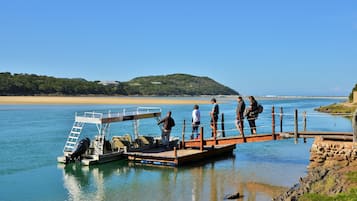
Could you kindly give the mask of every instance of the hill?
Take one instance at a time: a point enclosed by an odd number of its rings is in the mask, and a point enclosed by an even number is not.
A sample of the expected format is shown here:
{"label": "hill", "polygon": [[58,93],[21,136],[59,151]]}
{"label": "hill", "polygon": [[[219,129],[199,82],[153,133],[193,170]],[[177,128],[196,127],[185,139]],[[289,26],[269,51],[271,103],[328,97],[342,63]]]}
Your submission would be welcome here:
{"label": "hill", "polygon": [[60,78],[31,74],[12,74],[8,72],[0,73],[0,95],[138,95],[149,96],[188,95],[237,95],[237,92],[227,87],[222,85],[207,77],[199,77],[183,74],[176,74],[160,76],[151,76],[134,78],[134,79],[127,82],[115,82],[103,83],[99,81],[90,81],[80,78],[71,79],[65,78]]}
{"label": "hill", "polygon": [[135,78],[125,83],[123,88],[128,94],[149,95],[192,95],[190,96],[199,95],[238,95],[239,93],[234,90],[219,83],[208,77],[199,77],[186,74],[173,74],[169,75],[151,76],[139,77]]}

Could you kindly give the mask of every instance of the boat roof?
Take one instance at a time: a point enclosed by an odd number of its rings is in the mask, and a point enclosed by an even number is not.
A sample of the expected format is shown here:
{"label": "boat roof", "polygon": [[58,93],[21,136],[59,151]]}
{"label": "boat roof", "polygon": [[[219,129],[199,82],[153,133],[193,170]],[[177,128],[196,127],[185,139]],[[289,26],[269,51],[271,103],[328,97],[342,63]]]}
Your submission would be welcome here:
{"label": "boat roof", "polygon": [[118,111],[99,112],[91,111],[93,112],[88,112],[76,113],[75,117],[75,121],[78,122],[97,124],[110,123],[126,121],[131,120],[135,120],[147,118],[151,118],[160,117],[161,115],[161,108],[159,107],[135,107],[131,108],[124,108]]}

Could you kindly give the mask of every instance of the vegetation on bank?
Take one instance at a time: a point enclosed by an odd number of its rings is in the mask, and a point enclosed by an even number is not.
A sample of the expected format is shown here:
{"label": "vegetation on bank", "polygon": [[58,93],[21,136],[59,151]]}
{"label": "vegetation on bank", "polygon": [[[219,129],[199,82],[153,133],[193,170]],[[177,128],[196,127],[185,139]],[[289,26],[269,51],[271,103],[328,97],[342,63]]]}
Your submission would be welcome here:
{"label": "vegetation on bank", "polygon": [[0,95],[4,96],[5,95],[131,95],[154,96],[187,95],[193,96],[200,95],[238,95],[238,92],[215,81],[207,77],[200,77],[184,74],[177,74],[158,76],[139,77],[127,82],[123,82],[115,81],[116,82],[103,83],[99,81],[90,81],[80,78],[71,79],[67,78],[60,78],[31,74],[12,74],[8,72],[0,73]]}
{"label": "vegetation on bank", "polygon": [[352,102],[353,100],[353,92],[356,91],[357,91],[357,83],[352,90],[352,91],[349,96],[349,102]]}
{"label": "vegetation on bank", "polygon": [[[341,193],[331,196],[324,194],[310,193],[304,194],[301,198],[300,196],[299,200],[304,201],[357,201],[357,171],[352,171],[347,173],[346,174],[346,182],[348,182],[350,186],[355,186],[350,188],[348,192]],[[327,189],[329,188],[328,184],[322,184],[319,186],[325,186],[326,190]],[[331,182],[335,182],[332,178]]]}
{"label": "vegetation on bank", "polygon": [[317,111],[321,112],[334,114],[343,113],[353,113],[357,109],[357,105],[353,104],[351,104],[335,103],[330,105],[324,106],[319,106],[321,107],[314,109]]}
{"label": "vegetation on bank", "polygon": [[353,101],[353,94],[356,90],[357,92],[357,83],[352,90],[352,92],[350,93],[348,102],[342,103],[335,103],[330,105],[324,106],[320,106],[319,108],[315,108],[315,110],[321,112],[334,114],[341,113],[353,113],[356,111],[357,107],[357,103],[352,103]]}
{"label": "vegetation on bank", "polygon": [[299,201],[357,201],[357,188],[353,188],[347,193],[341,193],[334,196],[330,196],[313,193],[305,194],[300,198],[299,197]]}

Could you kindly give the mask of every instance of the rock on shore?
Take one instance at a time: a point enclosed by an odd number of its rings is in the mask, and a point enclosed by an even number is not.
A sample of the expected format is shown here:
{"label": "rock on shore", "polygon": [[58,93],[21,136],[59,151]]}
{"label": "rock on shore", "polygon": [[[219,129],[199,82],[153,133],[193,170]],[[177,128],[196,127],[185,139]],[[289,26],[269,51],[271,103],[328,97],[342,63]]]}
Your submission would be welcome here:
{"label": "rock on shore", "polygon": [[351,187],[355,187],[356,184],[348,180],[345,175],[349,172],[357,171],[357,147],[352,142],[330,141],[325,141],[320,138],[316,138],[314,143],[310,151],[310,164],[308,168],[308,175],[305,177],[300,179],[299,183],[294,185],[293,187],[286,192],[275,198],[272,200],[279,201],[293,201],[298,200],[301,195],[308,193],[314,193],[332,196],[342,192],[347,192]]}

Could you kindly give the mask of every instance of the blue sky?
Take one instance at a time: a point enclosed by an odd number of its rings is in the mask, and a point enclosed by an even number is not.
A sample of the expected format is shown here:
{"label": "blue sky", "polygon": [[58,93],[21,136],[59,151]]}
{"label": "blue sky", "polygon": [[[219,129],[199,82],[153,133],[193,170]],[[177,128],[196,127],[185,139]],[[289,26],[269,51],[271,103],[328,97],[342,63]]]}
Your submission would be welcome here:
{"label": "blue sky", "polygon": [[0,0],[0,70],[15,73],[32,73],[57,77],[82,78],[89,80],[110,80],[127,81],[138,76],[183,73],[210,77],[236,90],[244,95],[318,95],[348,96],[357,81],[357,1],[353,0],[336,1],[332,0],[305,0],[293,1],[261,0],[243,1],[239,0],[205,1],[182,0],[178,1],[133,0],[129,1],[113,0],[98,1],[90,0],[63,0],[59,1],[31,0]]}

